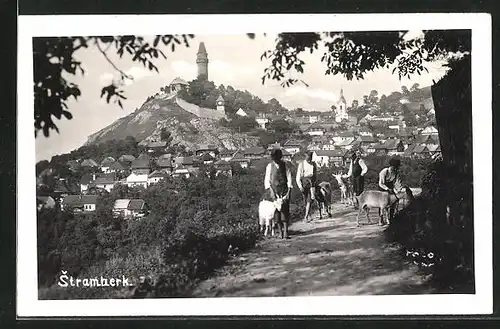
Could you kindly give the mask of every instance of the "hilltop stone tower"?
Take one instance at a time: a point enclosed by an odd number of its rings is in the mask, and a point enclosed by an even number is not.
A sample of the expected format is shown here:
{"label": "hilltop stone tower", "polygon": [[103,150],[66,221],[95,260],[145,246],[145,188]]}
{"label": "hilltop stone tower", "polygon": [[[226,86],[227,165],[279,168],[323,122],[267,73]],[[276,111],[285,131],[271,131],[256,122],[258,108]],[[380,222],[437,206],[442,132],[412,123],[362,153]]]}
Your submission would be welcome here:
{"label": "hilltop stone tower", "polygon": [[343,88],[341,88],[340,95],[340,97],[337,104],[337,110],[335,114],[335,118],[336,122],[340,122],[344,119],[348,120],[347,107],[347,103],[345,98],[344,97],[343,92]]}
{"label": "hilltop stone tower", "polygon": [[204,42],[200,42],[196,60],[198,71],[198,79],[203,80],[208,80],[208,55],[205,47]]}

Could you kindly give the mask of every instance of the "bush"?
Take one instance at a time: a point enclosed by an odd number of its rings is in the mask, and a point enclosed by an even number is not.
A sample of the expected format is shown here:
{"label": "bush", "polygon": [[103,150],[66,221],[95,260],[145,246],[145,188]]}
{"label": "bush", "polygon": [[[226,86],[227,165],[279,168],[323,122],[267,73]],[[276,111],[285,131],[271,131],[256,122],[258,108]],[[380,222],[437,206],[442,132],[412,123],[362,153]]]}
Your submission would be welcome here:
{"label": "bush", "polygon": [[[422,194],[416,198],[414,202],[397,214],[385,232],[389,241],[401,243],[405,255],[407,250],[417,252],[418,256],[411,254],[411,259],[422,265],[422,269],[431,274],[436,287],[443,290],[452,290],[456,292],[473,293],[474,289],[473,252],[473,226],[471,177],[466,174],[460,176],[450,168],[446,168],[441,161],[432,164],[422,179]],[[449,225],[446,213],[447,205],[452,211],[449,217],[454,222]],[[428,258],[429,252],[433,255],[432,259]]]}

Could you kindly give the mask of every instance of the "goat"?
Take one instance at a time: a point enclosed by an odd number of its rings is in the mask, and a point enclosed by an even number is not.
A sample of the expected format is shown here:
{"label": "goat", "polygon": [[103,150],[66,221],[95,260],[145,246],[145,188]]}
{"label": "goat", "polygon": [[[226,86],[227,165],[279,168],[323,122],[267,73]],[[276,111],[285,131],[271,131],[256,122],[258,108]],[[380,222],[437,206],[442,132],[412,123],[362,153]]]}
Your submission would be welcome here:
{"label": "goat", "polygon": [[330,182],[322,181],[322,182],[318,184],[318,188],[316,190],[316,200],[318,204],[319,214],[321,220],[322,218],[322,212],[321,212],[323,205],[330,218],[331,217],[332,217],[330,210],[333,195]]}
{"label": "goat", "polygon": [[262,200],[259,204],[259,220],[260,230],[266,237],[268,234],[269,228],[271,228],[271,236],[275,236],[275,226],[276,224],[274,219],[276,211],[281,211],[282,204],[283,202],[283,198],[278,198],[274,201]]}
{"label": "goat", "polygon": [[396,195],[381,191],[366,190],[362,193],[356,197],[359,207],[357,218],[357,225],[359,228],[360,224],[359,218],[362,211],[365,210],[366,218],[367,216],[368,223],[372,223],[369,217],[369,212],[370,208],[379,208],[379,215],[380,217],[379,224],[383,226],[383,220],[384,212],[387,216],[387,224],[390,224],[389,214],[387,214],[388,210],[398,204],[398,199]]}
{"label": "goat", "polygon": [[342,173],[338,172],[337,174],[333,174],[339,186],[341,193],[341,203],[349,205],[354,205],[352,189],[348,181],[347,184],[342,177]]}

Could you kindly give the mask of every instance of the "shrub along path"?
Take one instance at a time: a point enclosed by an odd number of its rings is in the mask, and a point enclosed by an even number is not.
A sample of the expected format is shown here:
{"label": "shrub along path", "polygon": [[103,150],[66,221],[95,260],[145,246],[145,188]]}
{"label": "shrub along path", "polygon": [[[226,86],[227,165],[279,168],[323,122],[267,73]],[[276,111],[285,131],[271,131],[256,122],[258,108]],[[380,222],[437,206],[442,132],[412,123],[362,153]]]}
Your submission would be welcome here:
{"label": "shrub along path", "polygon": [[357,211],[340,204],[333,204],[333,217],[321,220],[316,219],[311,223],[295,222],[291,227],[291,239],[287,240],[268,238],[262,241],[251,251],[232,258],[227,265],[219,270],[210,278],[200,283],[193,293],[193,297],[212,297],[219,296],[232,297],[297,296],[314,295],[358,295],[417,294],[432,293],[426,278],[417,273],[417,267],[405,261],[397,250],[397,245],[391,245],[386,242],[383,235],[383,227],[378,225],[377,209],[370,212],[373,224],[356,227],[356,219]]}

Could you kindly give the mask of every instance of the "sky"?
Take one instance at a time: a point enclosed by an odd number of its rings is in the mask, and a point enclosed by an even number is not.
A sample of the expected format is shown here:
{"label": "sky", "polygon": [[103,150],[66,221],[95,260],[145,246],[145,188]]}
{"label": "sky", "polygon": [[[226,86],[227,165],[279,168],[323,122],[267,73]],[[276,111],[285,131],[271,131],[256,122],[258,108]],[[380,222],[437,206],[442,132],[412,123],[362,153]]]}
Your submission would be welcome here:
{"label": "sky", "polygon": [[[299,57],[305,62],[304,73],[297,77],[303,79],[309,86],[298,85],[286,88],[281,87],[278,81],[268,81],[262,86],[261,77],[269,63],[265,58],[262,62],[260,58],[265,49],[273,49],[276,35],[258,35],[253,40],[244,35],[197,35],[190,42],[190,47],[180,46],[172,53],[168,47],[164,51],[168,59],[159,59],[156,63],[160,73],[150,71],[127,58],[119,59],[116,54],[109,54],[110,59],[123,71],[135,78],[123,88],[127,99],[123,103],[123,110],[116,104],[107,104],[100,96],[101,89],[117,76],[117,72],[95,48],[82,49],[77,51],[74,56],[81,61],[85,71],[84,75],[66,76],[69,81],[78,85],[82,93],[78,101],[68,100],[69,111],[73,114],[73,120],[56,120],[60,133],[51,130],[51,135],[47,138],[40,133],[36,140],[36,161],[49,160],[54,155],[69,152],[83,145],[88,136],[132,112],[143,104],[147,97],[154,94],[178,76],[190,82],[197,76],[196,56],[199,42],[204,42],[209,58],[208,71],[209,79],[217,85],[230,85],[237,89],[246,90],[266,101],[274,97],[284,106],[292,110],[299,107],[305,110],[314,110],[327,111],[338,99],[341,87],[348,104],[355,99],[360,101],[374,88],[380,95],[402,90],[401,86],[411,87],[415,83],[419,83],[421,87],[431,85],[433,80],[437,80],[446,72],[440,63],[430,63],[426,65],[430,73],[414,76],[411,81],[406,79],[399,80],[397,74],[392,74],[392,69],[377,70],[366,74],[364,79],[349,81],[340,75],[325,75],[326,65],[320,61],[325,50],[321,49],[312,54],[306,53]],[[154,37],[145,37],[151,41]]]}

